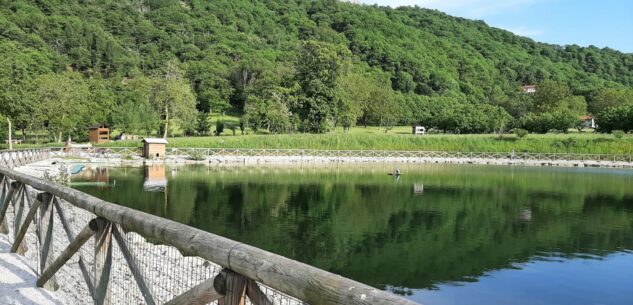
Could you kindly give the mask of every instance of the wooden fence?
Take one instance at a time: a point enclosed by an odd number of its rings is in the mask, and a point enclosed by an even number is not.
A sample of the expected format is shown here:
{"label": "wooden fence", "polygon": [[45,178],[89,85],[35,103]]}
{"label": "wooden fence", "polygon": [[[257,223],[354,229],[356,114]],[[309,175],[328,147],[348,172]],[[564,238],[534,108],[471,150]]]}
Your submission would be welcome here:
{"label": "wooden fence", "polygon": [[12,168],[39,161],[43,160],[48,159],[51,150],[47,148],[43,149],[35,149],[13,150],[0,150],[0,167]]}
{"label": "wooden fence", "polygon": [[[400,151],[378,150],[325,150],[303,149],[244,149],[222,148],[167,148],[167,156],[187,158],[193,156],[206,158],[237,157],[293,157],[297,158],[364,159],[476,159],[503,160],[532,161],[578,161],[633,162],[633,154],[586,154],[564,153],[533,153],[511,152],[461,152],[439,151]],[[78,150],[71,153],[78,156],[95,157],[140,157],[142,148],[126,147],[109,147],[107,148],[90,148]],[[57,154],[64,154],[62,150],[53,150]]]}
{"label": "wooden fence", "polygon": [[[78,304],[92,301],[96,304],[208,304],[214,302],[225,305],[241,305],[247,303],[258,305],[281,304],[285,305],[306,304],[379,304],[412,305],[416,303],[395,295],[269,252],[162,218],[107,202],[65,186],[17,172],[5,166],[0,168],[0,224],[12,243],[12,251],[27,255],[38,274],[37,285],[76,294],[72,302]],[[48,151],[42,150],[40,155],[45,156]]]}

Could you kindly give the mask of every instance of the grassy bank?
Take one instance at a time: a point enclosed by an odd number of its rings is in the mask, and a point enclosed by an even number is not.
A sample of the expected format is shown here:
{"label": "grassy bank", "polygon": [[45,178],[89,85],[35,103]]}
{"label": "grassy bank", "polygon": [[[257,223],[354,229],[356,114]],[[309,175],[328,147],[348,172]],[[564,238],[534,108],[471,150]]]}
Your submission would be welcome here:
{"label": "grassy bank", "polygon": [[[255,149],[266,148],[295,149],[301,148],[308,149],[341,150],[423,150],[446,151],[479,152],[508,152],[514,150],[518,152],[575,153],[616,154],[633,154],[633,136],[626,136],[621,139],[616,139],[611,135],[589,134],[560,134],[530,135],[519,140],[515,135],[505,135],[501,138],[497,135],[441,135],[443,134],[417,136],[406,134],[356,131],[349,133],[338,132],[320,135],[308,134],[219,136],[169,138],[169,147],[232,148],[251,148]],[[112,142],[107,146],[140,146],[139,141]]]}
{"label": "grassy bank", "polygon": [[[221,136],[189,137],[177,137],[169,138],[169,147],[228,148],[246,148],[261,149],[266,148],[295,149],[354,150],[422,150],[476,152],[509,152],[513,150],[517,152],[570,153],[615,154],[633,154],[633,135],[626,135],[620,139],[608,134],[585,133],[553,134],[531,134],[521,139],[512,134],[507,134],[502,136],[489,134],[479,135],[461,135],[441,134],[411,135],[410,127],[395,127],[386,134],[382,129],[375,127],[362,128],[358,127],[346,132],[339,130],[326,134],[284,134],[280,135],[254,134],[241,135],[239,129],[234,137],[229,129]],[[137,147],[141,145],[140,141],[117,141],[103,146],[118,147]],[[15,145],[14,148],[64,146],[60,143]]]}

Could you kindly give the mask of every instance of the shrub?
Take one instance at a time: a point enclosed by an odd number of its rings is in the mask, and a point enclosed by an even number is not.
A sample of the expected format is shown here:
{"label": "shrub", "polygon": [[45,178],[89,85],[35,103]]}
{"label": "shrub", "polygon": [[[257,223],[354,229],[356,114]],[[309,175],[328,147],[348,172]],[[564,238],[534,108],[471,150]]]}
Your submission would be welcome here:
{"label": "shrub", "polygon": [[530,133],[526,130],[521,128],[516,128],[515,130],[514,128],[514,133],[517,137],[517,138],[521,139],[528,135]]}
{"label": "shrub", "polygon": [[211,127],[211,123],[210,123],[208,118],[208,114],[204,112],[200,112],[196,120],[196,132],[200,135],[206,135],[209,131]]}
{"label": "shrub", "polygon": [[192,160],[197,161],[201,161],[206,159],[204,152],[195,150],[189,154],[189,159]]}
{"label": "shrub", "polygon": [[625,133],[624,131],[620,130],[615,130],[613,131],[612,132],[613,136],[617,139],[622,139],[624,137]]}
{"label": "shrub", "polygon": [[215,135],[218,136],[222,134],[224,130],[225,125],[223,121],[218,120],[216,123]]}

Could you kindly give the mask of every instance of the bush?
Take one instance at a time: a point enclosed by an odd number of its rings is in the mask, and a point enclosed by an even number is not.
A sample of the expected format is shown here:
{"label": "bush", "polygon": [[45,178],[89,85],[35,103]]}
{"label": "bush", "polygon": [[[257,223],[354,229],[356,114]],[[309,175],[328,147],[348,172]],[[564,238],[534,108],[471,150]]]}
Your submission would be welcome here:
{"label": "bush", "polygon": [[514,133],[517,137],[517,138],[521,139],[528,135],[530,133],[526,130],[521,128],[516,128],[515,130],[514,128]]}
{"label": "bush", "polygon": [[525,129],[531,132],[544,134],[551,130],[556,130],[562,132],[567,133],[569,128],[575,127],[577,120],[577,116],[569,111],[556,111],[554,112],[550,112],[538,114],[528,114],[521,119],[521,125]]}
{"label": "bush", "polygon": [[613,136],[617,139],[622,139],[624,137],[625,133],[624,131],[620,130],[615,130],[613,131],[612,132]]}
{"label": "bush", "polygon": [[198,135],[207,135],[211,128],[211,123],[210,123],[208,118],[208,114],[204,112],[200,112],[198,115],[196,122],[196,131]]}
{"label": "bush", "polygon": [[215,132],[214,132],[216,136],[218,136],[222,134],[224,132],[225,124],[223,121],[218,120],[217,122],[216,120],[216,127]]}
{"label": "bush", "polygon": [[611,107],[604,111],[599,114],[597,120],[599,125],[598,130],[601,132],[611,132],[615,130],[629,130],[633,129],[633,105],[623,105],[619,106]]}
{"label": "bush", "polygon": [[232,131],[233,136],[237,135],[236,134],[236,131],[238,127],[236,123],[232,122],[228,122],[224,124],[227,126],[225,127]]}
{"label": "bush", "polygon": [[189,159],[191,160],[198,161],[202,161],[206,159],[204,152],[200,151],[193,150],[189,155]]}

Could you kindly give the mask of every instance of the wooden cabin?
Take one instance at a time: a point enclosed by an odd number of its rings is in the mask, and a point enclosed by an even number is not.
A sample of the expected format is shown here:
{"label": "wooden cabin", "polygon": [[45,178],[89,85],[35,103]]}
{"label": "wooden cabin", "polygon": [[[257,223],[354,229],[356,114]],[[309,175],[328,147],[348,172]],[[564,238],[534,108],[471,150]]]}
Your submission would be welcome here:
{"label": "wooden cabin", "polygon": [[143,138],[144,147],[143,152],[143,157],[149,159],[164,159],[166,155],[166,146],[168,143],[166,139],[160,138]]}
{"label": "wooden cabin", "polygon": [[109,143],[110,139],[110,130],[108,126],[104,124],[97,124],[99,125],[94,125],[89,127],[89,142],[95,144]]}

